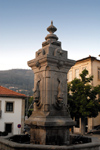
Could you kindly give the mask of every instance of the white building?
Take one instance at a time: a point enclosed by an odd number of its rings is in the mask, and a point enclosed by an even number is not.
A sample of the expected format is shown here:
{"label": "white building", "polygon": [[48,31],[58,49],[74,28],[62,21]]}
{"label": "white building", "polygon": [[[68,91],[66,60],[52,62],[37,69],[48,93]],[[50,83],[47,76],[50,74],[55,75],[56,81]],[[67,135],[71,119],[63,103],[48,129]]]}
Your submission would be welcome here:
{"label": "white building", "polygon": [[[25,106],[25,101],[26,95],[15,92],[4,87],[0,86],[0,131],[7,131],[9,133],[14,134],[18,134],[22,132],[23,132],[24,126],[24,122]],[[21,128],[17,128],[18,124],[21,124]]]}

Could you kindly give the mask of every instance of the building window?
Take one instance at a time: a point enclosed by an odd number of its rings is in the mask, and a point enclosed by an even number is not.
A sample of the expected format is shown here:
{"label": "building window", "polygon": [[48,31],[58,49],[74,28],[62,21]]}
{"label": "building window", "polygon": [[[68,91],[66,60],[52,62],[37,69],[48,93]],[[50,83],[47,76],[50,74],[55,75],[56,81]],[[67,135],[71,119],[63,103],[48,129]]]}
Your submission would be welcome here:
{"label": "building window", "polygon": [[78,78],[79,78],[79,69],[76,69],[75,72],[75,77]]}
{"label": "building window", "polygon": [[6,102],[6,112],[13,112],[14,103],[12,102]]}
{"label": "building window", "polygon": [[79,118],[75,118],[76,123],[75,127],[79,128]]}
{"label": "building window", "polygon": [[70,71],[68,75],[68,80],[69,82],[72,81],[72,71]]}
{"label": "building window", "polygon": [[100,68],[98,68],[98,80],[100,80]]}
{"label": "building window", "polygon": [[12,123],[6,123],[5,126],[5,131],[9,133],[12,133]]}

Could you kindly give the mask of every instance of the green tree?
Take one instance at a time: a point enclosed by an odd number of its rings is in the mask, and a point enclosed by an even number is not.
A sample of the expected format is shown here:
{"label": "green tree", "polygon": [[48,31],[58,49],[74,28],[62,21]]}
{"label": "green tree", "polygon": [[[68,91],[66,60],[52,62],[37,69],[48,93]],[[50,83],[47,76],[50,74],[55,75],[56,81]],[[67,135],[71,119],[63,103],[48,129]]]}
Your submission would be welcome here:
{"label": "green tree", "polygon": [[91,83],[92,80],[93,82],[93,76],[87,77],[88,73],[88,72],[85,68],[85,71],[84,69],[80,75],[80,79],[75,78],[72,82],[68,84],[68,102],[70,106],[70,110],[71,116],[77,118],[81,118],[81,133],[84,134],[85,132],[85,118],[88,117],[95,117],[97,116],[99,111],[100,111],[100,108],[99,99],[97,99],[97,94],[100,94],[100,85],[93,87]]}
{"label": "green tree", "polygon": [[26,111],[25,115],[29,117],[30,117],[31,113],[32,115],[33,107],[33,97],[31,96],[32,97],[27,97],[26,101],[25,102],[25,113]]}
{"label": "green tree", "polygon": [[28,110],[28,117],[30,117],[31,113],[32,115],[33,107],[33,97],[30,97],[28,101],[28,107],[29,105]]}

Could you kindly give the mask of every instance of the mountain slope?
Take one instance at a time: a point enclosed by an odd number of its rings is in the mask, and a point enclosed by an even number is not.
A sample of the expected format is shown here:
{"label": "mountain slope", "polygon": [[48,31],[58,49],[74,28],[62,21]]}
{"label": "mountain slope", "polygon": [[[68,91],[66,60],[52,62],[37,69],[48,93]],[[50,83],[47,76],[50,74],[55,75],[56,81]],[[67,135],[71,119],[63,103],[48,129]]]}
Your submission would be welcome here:
{"label": "mountain slope", "polygon": [[34,86],[34,75],[32,70],[22,69],[11,69],[13,70],[0,71],[0,85],[8,88],[17,92],[18,92],[31,96],[33,95],[33,90],[32,90]]}

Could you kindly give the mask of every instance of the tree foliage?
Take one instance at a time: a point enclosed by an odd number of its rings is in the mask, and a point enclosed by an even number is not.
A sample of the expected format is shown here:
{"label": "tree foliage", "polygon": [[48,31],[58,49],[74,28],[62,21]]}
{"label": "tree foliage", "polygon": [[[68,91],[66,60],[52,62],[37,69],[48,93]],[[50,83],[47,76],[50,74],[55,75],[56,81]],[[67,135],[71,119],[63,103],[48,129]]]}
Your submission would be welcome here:
{"label": "tree foliage", "polygon": [[28,100],[28,111],[27,109],[28,113],[28,117],[30,117],[31,113],[32,115],[33,107],[33,97],[30,97]]}
{"label": "tree foliage", "polygon": [[75,78],[72,82],[68,84],[68,102],[70,106],[70,112],[72,117],[82,118],[82,117],[86,118],[84,117],[95,117],[97,116],[99,111],[100,111],[100,108],[99,99],[97,99],[97,94],[100,94],[100,85],[93,87],[91,83],[92,80],[93,82],[93,76],[87,77],[88,76],[88,72],[85,68],[85,71],[84,69],[80,75],[80,79]]}

